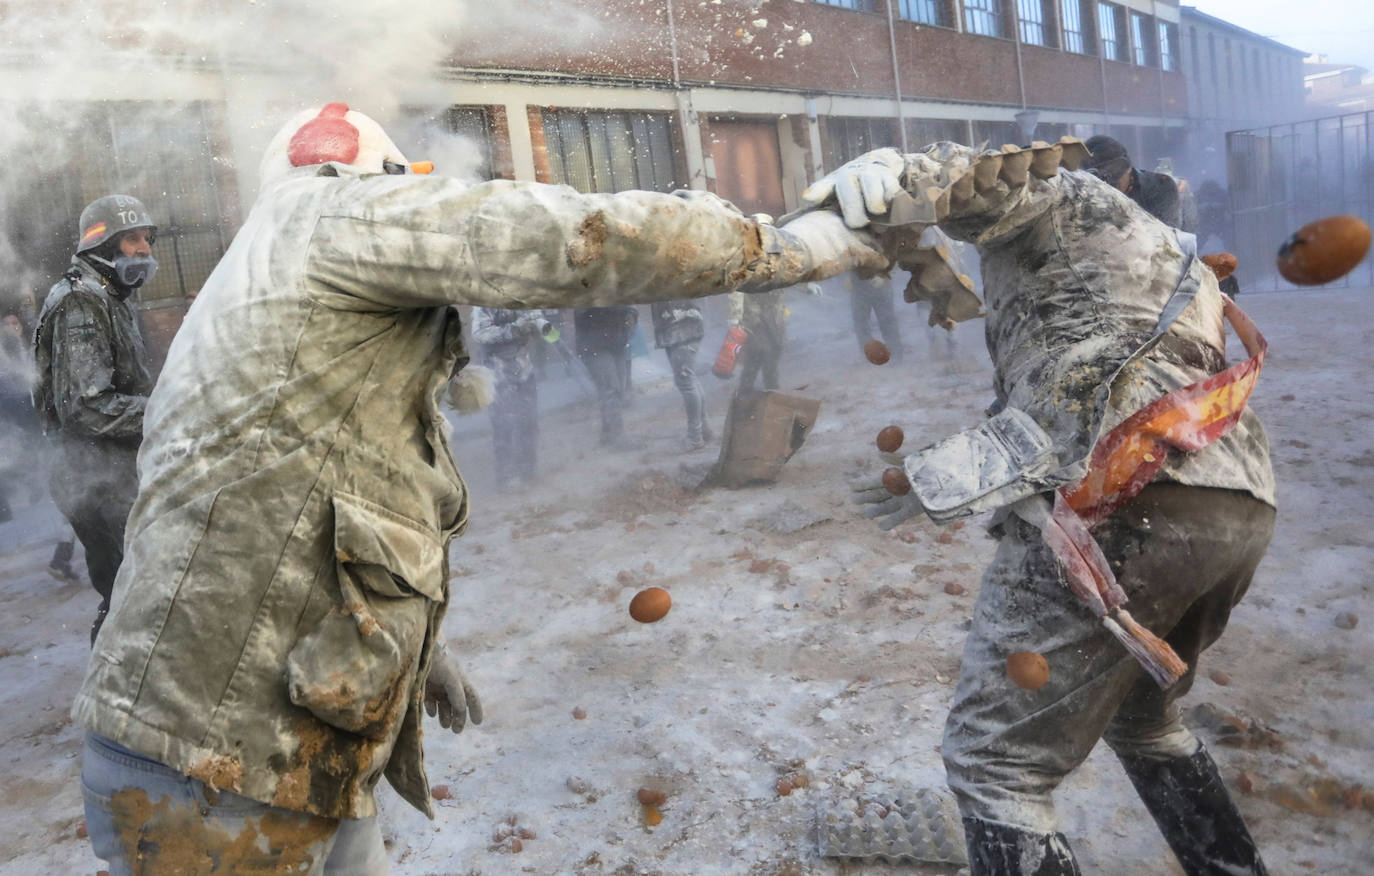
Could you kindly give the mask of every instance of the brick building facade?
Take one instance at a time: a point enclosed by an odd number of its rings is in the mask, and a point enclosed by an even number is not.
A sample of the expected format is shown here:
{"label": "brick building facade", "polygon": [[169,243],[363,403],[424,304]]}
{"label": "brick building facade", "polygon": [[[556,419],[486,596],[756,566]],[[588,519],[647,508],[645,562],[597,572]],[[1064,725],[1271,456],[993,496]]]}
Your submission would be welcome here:
{"label": "brick building facade", "polygon": [[[863,151],[887,144],[914,149],[939,138],[996,145],[1026,140],[1017,120],[1026,109],[1038,112],[1035,140],[1110,131],[1146,163],[1175,152],[1185,140],[1190,95],[1180,65],[1180,10],[1175,0],[811,0],[556,0],[545,17],[512,26],[508,17],[485,27],[479,13],[466,19],[448,57],[427,79],[396,84],[395,106],[359,106],[392,124],[403,147],[421,158],[442,144],[425,134],[461,134],[473,176],[560,182],[585,190],[691,187],[713,190],[744,207],[776,214],[793,208],[808,181]],[[42,278],[44,290],[70,252],[70,230],[82,203],[115,187],[140,195],[168,222],[159,251],[165,269],[142,296],[156,347],[165,346],[184,308],[227,245],[254,193],[259,152],[275,118],[299,107],[279,96],[282,72],[219,60],[187,63],[184,57],[136,83],[82,79],[62,97],[97,114],[108,101],[138,98],[142,112],[124,112],[71,133],[80,161],[51,174],[61,185],[34,184],[24,196],[23,215],[43,218],[13,250],[27,263],[10,274]],[[33,93],[26,79],[43,73],[0,64],[0,81],[11,95]],[[134,145],[150,119],[175,126],[148,149]]]}

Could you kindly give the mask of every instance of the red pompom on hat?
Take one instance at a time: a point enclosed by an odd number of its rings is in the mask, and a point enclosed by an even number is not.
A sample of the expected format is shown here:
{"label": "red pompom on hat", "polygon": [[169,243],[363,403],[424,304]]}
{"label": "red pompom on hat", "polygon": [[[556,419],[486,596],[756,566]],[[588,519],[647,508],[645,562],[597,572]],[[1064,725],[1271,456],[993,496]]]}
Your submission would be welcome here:
{"label": "red pompom on hat", "polygon": [[287,155],[292,166],[299,167],[334,162],[351,165],[358,155],[360,147],[360,133],[357,127],[345,119],[350,107],[343,102],[333,102],[324,106],[316,117],[308,121],[295,132],[289,143]]}

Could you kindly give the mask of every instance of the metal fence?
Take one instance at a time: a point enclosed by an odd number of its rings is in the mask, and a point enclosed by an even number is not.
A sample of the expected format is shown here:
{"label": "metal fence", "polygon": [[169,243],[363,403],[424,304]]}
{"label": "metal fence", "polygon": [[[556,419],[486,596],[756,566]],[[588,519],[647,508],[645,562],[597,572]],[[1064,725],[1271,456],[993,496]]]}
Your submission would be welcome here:
{"label": "metal fence", "polygon": [[[1362,112],[1278,126],[1229,132],[1227,136],[1230,218],[1230,234],[1220,232],[1230,250],[1238,257],[1243,290],[1295,289],[1278,275],[1275,266],[1277,248],[1296,230],[1308,222],[1331,215],[1352,214],[1368,222],[1374,221],[1374,153],[1371,141],[1374,112]],[[1374,286],[1374,259],[1367,257],[1355,270],[1332,286]]]}

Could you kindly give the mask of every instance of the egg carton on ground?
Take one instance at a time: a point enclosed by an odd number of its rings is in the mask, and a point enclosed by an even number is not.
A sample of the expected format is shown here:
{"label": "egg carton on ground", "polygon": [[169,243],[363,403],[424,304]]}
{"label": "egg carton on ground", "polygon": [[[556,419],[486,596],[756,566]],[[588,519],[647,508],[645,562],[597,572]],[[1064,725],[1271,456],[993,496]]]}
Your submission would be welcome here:
{"label": "egg carton on ground", "polygon": [[968,863],[962,824],[954,799],[948,791],[922,788],[898,791],[866,790],[854,796],[823,798],[817,808],[819,855],[824,857],[953,864],[962,866]]}

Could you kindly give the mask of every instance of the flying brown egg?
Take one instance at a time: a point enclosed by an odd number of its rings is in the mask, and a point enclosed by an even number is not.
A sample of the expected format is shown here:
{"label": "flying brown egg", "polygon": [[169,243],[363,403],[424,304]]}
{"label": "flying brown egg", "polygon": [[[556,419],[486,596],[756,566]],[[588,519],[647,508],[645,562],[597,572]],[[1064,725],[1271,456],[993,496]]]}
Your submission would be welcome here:
{"label": "flying brown egg", "polygon": [[1371,241],[1371,230],[1367,224],[1355,216],[1341,215],[1318,220],[1304,226],[1292,235],[1279,249],[1277,259],[1278,270],[1285,279],[1297,285],[1319,285],[1339,279],[1355,267],[1367,254]]}

